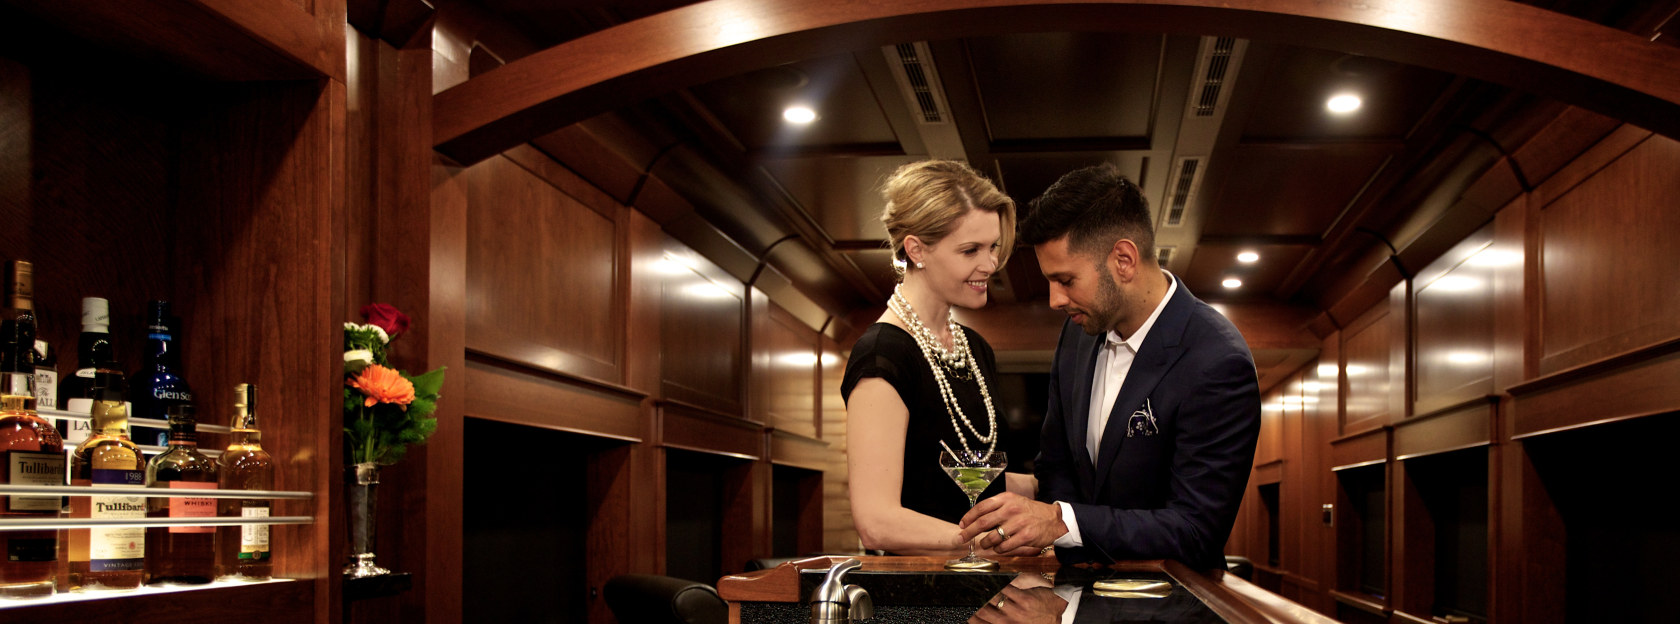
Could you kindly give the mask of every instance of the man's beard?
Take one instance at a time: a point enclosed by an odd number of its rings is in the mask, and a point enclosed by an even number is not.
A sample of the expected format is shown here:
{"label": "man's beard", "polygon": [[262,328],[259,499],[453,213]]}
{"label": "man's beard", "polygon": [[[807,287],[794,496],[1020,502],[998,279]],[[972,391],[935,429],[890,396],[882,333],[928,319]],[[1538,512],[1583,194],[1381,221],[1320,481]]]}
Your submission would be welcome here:
{"label": "man's beard", "polygon": [[1116,325],[1118,316],[1129,307],[1130,299],[1112,277],[1106,267],[1099,267],[1097,296],[1092,309],[1087,311],[1085,322],[1080,325],[1088,335],[1095,336],[1108,332]]}

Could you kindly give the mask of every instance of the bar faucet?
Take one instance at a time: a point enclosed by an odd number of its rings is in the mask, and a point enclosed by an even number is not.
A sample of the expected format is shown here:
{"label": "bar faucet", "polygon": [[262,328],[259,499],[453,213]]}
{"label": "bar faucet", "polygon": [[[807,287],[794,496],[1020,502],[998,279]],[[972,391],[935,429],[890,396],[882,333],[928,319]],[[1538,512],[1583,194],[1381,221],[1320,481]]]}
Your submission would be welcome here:
{"label": "bar faucet", "polygon": [[811,624],[836,624],[866,620],[874,617],[872,600],[867,591],[856,585],[844,585],[844,577],[847,572],[860,568],[862,563],[859,559],[851,558],[833,565],[822,583],[816,589],[811,598]]}

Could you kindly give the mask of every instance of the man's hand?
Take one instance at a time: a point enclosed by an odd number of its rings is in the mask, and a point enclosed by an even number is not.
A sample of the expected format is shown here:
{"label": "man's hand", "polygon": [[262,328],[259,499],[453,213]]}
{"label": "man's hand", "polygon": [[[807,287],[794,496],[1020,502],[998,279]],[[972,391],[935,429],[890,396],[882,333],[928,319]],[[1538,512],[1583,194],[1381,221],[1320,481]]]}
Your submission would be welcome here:
{"label": "man's hand", "polygon": [[1048,587],[1022,589],[1007,585],[997,600],[989,602],[969,620],[969,624],[1059,624],[1068,603],[1057,595]]}
{"label": "man's hand", "polygon": [[[1060,507],[1054,504],[1040,503],[1015,494],[1005,493],[979,502],[959,522],[961,540],[966,541],[979,536],[978,546],[1000,552],[1028,548],[1036,550],[1050,545],[1069,530],[1062,521]],[[997,533],[998,527],[1008,536],[1007,540]]]}

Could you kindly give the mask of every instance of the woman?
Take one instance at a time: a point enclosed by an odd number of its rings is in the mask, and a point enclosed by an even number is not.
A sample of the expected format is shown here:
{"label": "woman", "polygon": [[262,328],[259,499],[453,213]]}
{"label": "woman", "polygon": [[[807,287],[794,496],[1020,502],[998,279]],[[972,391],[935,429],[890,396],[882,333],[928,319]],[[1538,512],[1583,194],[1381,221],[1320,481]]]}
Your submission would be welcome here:
{"label": "woman", "polygon": [[[952,161],[923,161],[899,167],[882,189],[887,205],[882,216],[901,277],[886,313],[856,341],[841,388],[849,419],[848,462],[853,520],[865,547],[901,555],[958,556],[968,553],[956,523],[969,509],[968,498],[937,463],[941,449],[984,451],[1002,448],[991,393],[996,377],[993,351],[978,334],[949,320],[951,307],[980,308],[986,304],[988,280],[1006,259],[1014,238],[1014,201],[965,164]],[[1032,498],[1037,480],[1027,475],[1008,473],[982,493],[982,499],[1008,490]],[[1035,548],[1017,552],[976,554],[1016,556],[1037,555]]]}

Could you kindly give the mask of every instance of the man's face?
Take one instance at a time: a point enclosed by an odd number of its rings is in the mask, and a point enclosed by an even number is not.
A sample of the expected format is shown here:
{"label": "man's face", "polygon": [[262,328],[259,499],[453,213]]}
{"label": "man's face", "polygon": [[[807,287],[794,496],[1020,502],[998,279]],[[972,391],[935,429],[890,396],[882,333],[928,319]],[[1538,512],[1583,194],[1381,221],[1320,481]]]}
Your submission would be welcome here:
{"label": "man's face", "polygon": [[1042,271],[1050,284],[1049,306],[1054,309],[1064,312],[1089,335],[1098,335],[1111,330],[1126,307],[1128,299],[1113,277],[1106,263],[1085,254],[1070,252],[1068,244],[1068,237],[1064,236],[1034,247]]}

